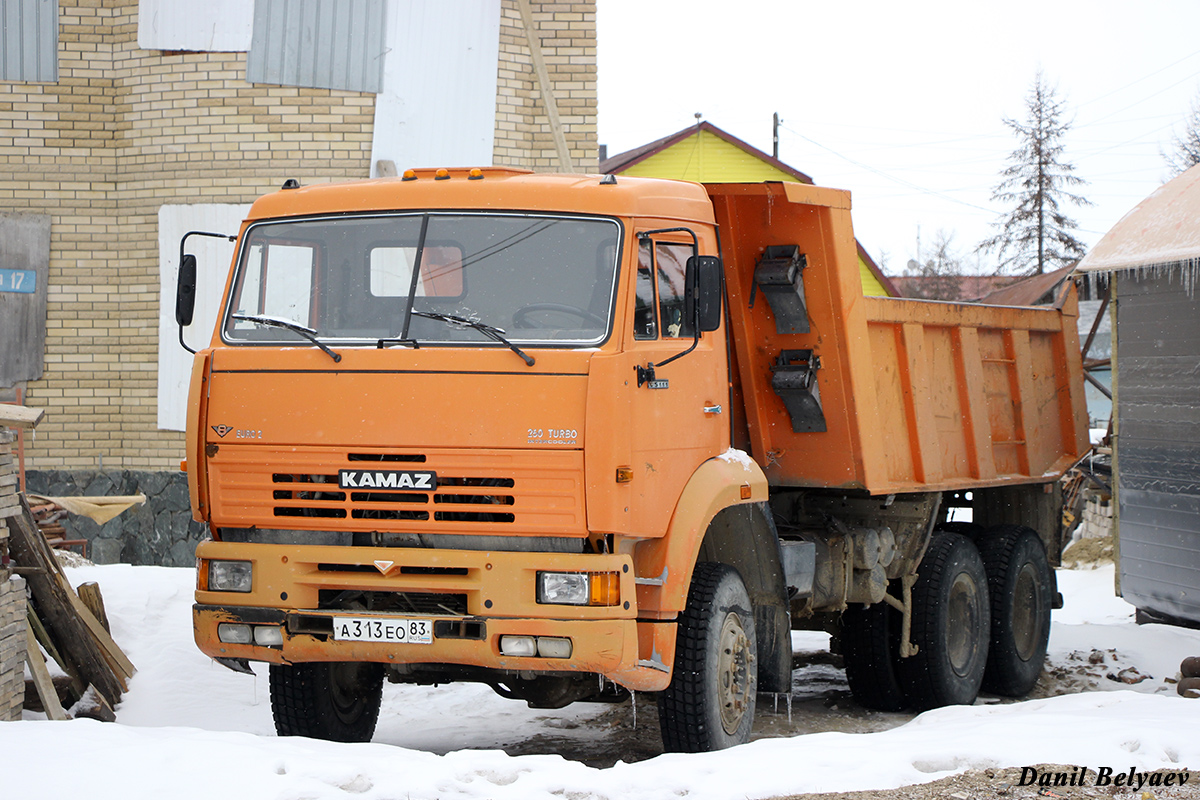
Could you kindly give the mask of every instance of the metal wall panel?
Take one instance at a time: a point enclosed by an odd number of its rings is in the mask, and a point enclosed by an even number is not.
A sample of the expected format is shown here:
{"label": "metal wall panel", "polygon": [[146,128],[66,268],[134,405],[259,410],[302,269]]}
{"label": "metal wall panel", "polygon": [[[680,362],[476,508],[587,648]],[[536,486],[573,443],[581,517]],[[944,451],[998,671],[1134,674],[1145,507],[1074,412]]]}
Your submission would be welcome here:
{"label": "metal wall panel", "polygon": [[48,266],[50,254],[51,217],[46,215],[0,213],[0,388],[9,388],[20,382],[41,379],[43,372],[46,326]]}
{"label": "metal wall panel", "polygon": [[371,162],[373,176],[378,176],[378,161],[391,160],[400,172],[409,167],[487,166],[493,162],[500,27],[500,0],[457,0],[451,4],[436,0],[392,0],[388,13],[388,51],[385,61],[384,88],[376,99]]}
{"label": "metal wall panel", "polygon": [[1118,482],[1121,586],[1123,596],[1140,609],[1200,622],[1200,293],[1186,291],[1178,273],[1137,272],[1117,275],[1117,350]]}
{"label": "metal wall panel", "polygon": [[56,82],[58,78],[58,0],[0,0],[0,81],[17,82]]}
{"label": "metal wall panel", "polygon": [[377,93],[381,90],[385,47],[386,0],[256,0],[251,47],[247,59],[247,78],[249,82],[359,91]]}
{"label": "metal wall panel", "polygon": [[[188,386],[194,357],[179,345],[175,309],[180,239],[186,232],[195,230],[236,235],[250,208],[249,204],[197,204],[193,205],[162,205],[158,215],[158,237],[160,264],[160,305],[158,371],[158,428],[181,431],[185,429]],[[196,304],[193,322],[184,329],[184,339],[194,350],[208,346],[215,326],[235,245],[225,240],[195,236],[188,239],[187,251],[197,256]]]}
{"label": "metal wall panel", "polygon": [[246,52],[250,49],[254,7],[254,3],[246,0],[205,0],[201,2],[181,2],[177,0],[138,0],[138,44],[141,48],[173,51]]}

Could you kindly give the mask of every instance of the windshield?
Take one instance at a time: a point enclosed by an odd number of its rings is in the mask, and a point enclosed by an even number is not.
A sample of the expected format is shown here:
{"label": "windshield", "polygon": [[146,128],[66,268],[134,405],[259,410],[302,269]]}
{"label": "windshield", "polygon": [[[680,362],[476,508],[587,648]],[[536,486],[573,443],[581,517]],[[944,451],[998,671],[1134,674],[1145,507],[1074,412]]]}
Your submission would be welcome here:
{"label": "windshield", "polygon": [[237,277],[222,331],[225,341],[279,344],[301,342],[303,337],[285,328],[236,319],[233,315],[271,317],[311,328],[321,340],[354,342],[401,338],[411,297],[408,337],[423,344],[460,342],[504,346],[468,321],[501,330],[510,341],[532,344],[596,345],[605,339],[613,306],[620,228],[614,220],[520,215],[454,214],[412,214],[328,218],[256,224],[249,229],[241,250]]}

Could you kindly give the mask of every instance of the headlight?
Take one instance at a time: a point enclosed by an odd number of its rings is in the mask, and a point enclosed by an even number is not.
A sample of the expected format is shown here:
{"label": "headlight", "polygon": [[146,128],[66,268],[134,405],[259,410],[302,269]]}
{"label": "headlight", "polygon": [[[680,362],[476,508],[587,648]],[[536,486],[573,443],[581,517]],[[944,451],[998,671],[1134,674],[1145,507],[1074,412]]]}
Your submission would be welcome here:
{"label": "headlight", "polygon": [[619,576],[616,572],[596,573],[572,573],[538,572],[537,601],[542,604],[612,606],[620,604]]}
{"label": "headlight", "polygon": [[246,561],[215,561],[209,561],[208,587],[210,591],[247,592],[252,591],[252,562]]}

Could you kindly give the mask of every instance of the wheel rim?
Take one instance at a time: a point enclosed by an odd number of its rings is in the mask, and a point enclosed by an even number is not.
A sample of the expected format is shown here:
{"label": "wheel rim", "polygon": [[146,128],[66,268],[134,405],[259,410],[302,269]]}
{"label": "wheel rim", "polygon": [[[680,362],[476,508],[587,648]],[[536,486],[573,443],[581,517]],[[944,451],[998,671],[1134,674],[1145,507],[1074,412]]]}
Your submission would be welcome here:
{"label": "wheel rim", "polygon": [[727,734],[732,735],[738,730],[749,706],[751,688],[750,683],[750,643],[739,615],[730,611],[723,621],[719,637],[718,684],[718,697],[722,726]]}
{"label": "wheel rim", "polygon": [[1038,646],[1041,630],[1038,596],[1038,584],[1034,568],[1031,564],[1025,563],[1019,571],[1014,589],[1014,604],[1012,612],[1012,637],[1015,649],[1022,661],[1028,661],[1033,657]]}
{"label": "wheel rim", "polygon": [[964,573],[956,575],[950,589],[947,611],[947,621],[948,629],[946,633],[947,651],[951,667],[956,674],[961,677],[967,676],[970,672],[978,650],[977,634],[980,629],[980,598],[977,586],[970,576]]}

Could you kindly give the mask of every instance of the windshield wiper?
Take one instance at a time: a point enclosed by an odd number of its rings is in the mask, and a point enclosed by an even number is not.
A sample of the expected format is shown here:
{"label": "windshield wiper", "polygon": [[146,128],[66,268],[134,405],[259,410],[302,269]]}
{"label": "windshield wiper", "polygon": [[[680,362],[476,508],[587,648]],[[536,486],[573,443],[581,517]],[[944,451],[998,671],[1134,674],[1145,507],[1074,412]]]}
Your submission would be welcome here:
{"label": "windshield wiper", "polygon": [[285,329],[296,333],[307,339],[322,351],[328,355],[337,363],[341,361],[342,356],[328,347],[317,338],[317,331],[285,318],[266,315],[254,315],[235,313],[231,317],[236,320],[246,321],[269,327],[275,327]]}
{"label": "windshield wiper", "polygon": [[503,330],[478,321],[456,315],[412,310],[410,315],[444,322],[448,324],[468,327],[477,330],[492,339],[505,345],[523,360],[530,367],[535,366],[535,359],[527,354],[506,338]]}

